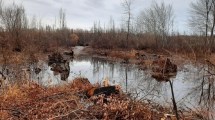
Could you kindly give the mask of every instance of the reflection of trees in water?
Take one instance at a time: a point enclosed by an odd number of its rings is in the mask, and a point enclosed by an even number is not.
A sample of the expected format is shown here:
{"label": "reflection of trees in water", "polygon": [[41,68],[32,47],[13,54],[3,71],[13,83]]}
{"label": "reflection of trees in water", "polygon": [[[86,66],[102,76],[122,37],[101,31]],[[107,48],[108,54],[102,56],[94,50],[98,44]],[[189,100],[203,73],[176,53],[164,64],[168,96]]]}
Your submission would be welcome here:
{"label": "reflection of trees in water", "polygon": [[[93,58],[91,62],[92,62],[93,70],[93,74],[94,78],[102,78],[107,77],[114,79],[116,79],[124,89],[125,91],[127,86],[128,90],[128,93],[135,97],[145,99],[150,96],[153,99],[159,96],[162,90],[163,83],[158,82],[152,79],[150,73],[149,75],[148,71],[139,70],[135,65],[123,64],[117,63],[113,63],[104,59],[94,58]],[[126,85],[126,73],[127,75],[127,80],[128,80]],[[117,77],[118,78],[113,78],[113,77]]]}
{"label": "reflection of trees in water", "polygon": [[201,115],[202,119],[206,119],[210,120],[215,119],[215,112],[214,114],[215,108],[215,103],[214,105],[215,97],[215,81],[214,83],[215,77],[215,66],[208,61],[207,64],[203,65],[197,72],[198,72],[198,77],[194,78],[196,79],[189,80],[192,81],[193,85],[190,92],[189,91],[188,95],[183,98],[185,98],[186,97],[192,100],[193,100],[194,104],[192,103],[190,103],[191,106],[193,110],[197,111],[197,113]]}
{"label": "reflection of trees in water", "polygon": [[[45,75],[46,70],[48,69],[48,65],[45,63],[40,63],[42,65],[38,65],[40,64],[38,63],[34,63],[30,65],[30,73],[29,71],[30,75],[30,80],[37,80],[38,84],[43,84],[42,81],[42,79]],[[35,69],[39,67],[41,70],[39,73],[35,73]]]}
{"label": "reflection of trees in water", "polygon": [[[43,62],[38,63],[38,62],[36,63],[32,63],[16,64],[12,64],[0,67],[3,68],[0,71],[2,71],[3,74],[6,79],[7,84],[8,83],[12,83],[11,84],[16,82],[18,83],[22,83],[22,81],[36,80],[39,84],[42,78],[43,76],[44,78],[44,73],[48,68],[48,66]],[[37,70],[38,68],[42,70],[37,73]]]}
{"label": "reflection of trees in water", "polygon": [[[105,60],[107,59],[99,58],[93,58],[91,62],[93,69],[93,74],[94,78],[95,78],[101,79],[107,77],[111,80],[110,81],[114,83],[115,81],[115,80],[121,83],[122,86],[124,86],[125,80],[124,82],[126,75],[125,76],[126,72],[126,64],[121,64],[116,62]],[[127,69],[128,79],[129,80],[133,79],[135,75],[133,74],[135,74],[134,70],[135,70],[133,65],[128,65]]]}
{"label": "reflection of trees in water", "polygon": [[[92,72],[95,76],[92,78],[97,78],[101,80],[105,77],[108,77],[113,80],[113,79],[117,80],[125,91],[126,85],[126,65],[127,67],[127,71],[128,81],[127,85],[128,89],[128,93],[129,93],[135,98],[143,100],[150,100],[161,104],[168,105],[172,106],[172,102],[171,96],[172,98],[170,84],[167,82],[159,82],[152,78],[150,72],[151,71],[145,70],[146,71],[140,70],[134,65],[121,64],[116,62],[117,63],[105,60],[107,59],[92,58],[92,61],[90,61],[92,66]],[[214,84],[211,77],[205,76],[205,77],[204,81],[201,76],[202,71],[197,71],[201,68],[198,66],[194,66],[190,64],[186,64],[181,71],[178,72],[179,76],[179,78],[177,75],[177,79],[172,80],[173,84],[178,88],[172,88],[176,90],[177,90],[176,98],[177,104],[177,105],[180,104],[182,108],[186,108],[187,107],[192,108],[196,108],[202,106],[206,108],[205,104],[207,104],[212,108],[211,104],[212,102],[211,101],[207,101],[208,99],[208,92],[210,91],[211,95],[209,95],[211,100],[214,96]],[[200,95],[201,96],[201,100],[201,104],[199,105],[194,103],[200,101]],[[204,91],[202,97],[201,95],[202,91],[203,90]],[[202,81],[203,83],[203,89],[202,90]],[[210,90],[207,89],[210,88]],[[177,84],[180,83],[179,85]],[[211,85],[208,84],[210,83]],[[180,96],[177,95],[179,94]]]}
{"label": "reflection of trees in water", "polygon": [[[99,80],[99,79],[101,75],[100,76],[100,71],[102,71],[102,73],[101,73],[103,76],[103,78],[106,73],[103,73],[106,71],[104,71],[106,63],[107,64],[109,63],[105,60],[97,58],[92,58],[92,62],[91,60],[93,67],[93,76],[95,77],[97,74],[97,79]],[[100,81],[98,81],[96,81],[98,82]]]}
{"label": "reflection of trees in water", "polygon": [[22,80],[28,80],[30,79],[29,74],[30,70],[28,66],[30,65],[20,64],[11,64],[9,65],[5,65],[1,66],[1,68],[0,72],[1,72],[3,77],[4,77],[5,82],[10,83],[14,83],[18,81],[21,83]]}
{"label": "reflection of trees in water", "polygon": [[[148,100],[148,98],[147,96],[151,96],[153,100],[154,96],[155,98],[159,98],[159,94],[162,89],[161,89],[167,80],[169,83],[170,87],[169,91],[171,91],[172,102],[174,111],[176,115],[177,120],[179,120],[179,116],[177,111],[177,107],[174,94],[173,86],[173,82],[171,80],[170,82],[170,77],[176,77],[174,76],[170,76],[171,72],[165,72],[167,73],[162,72],[163,71],[165,71],[164,67],[165,68],[169,68],[165,66],[162,68],[158,68],[163,70],[161,70],[161,72],[162,73],[158,73],[163,77],[161,77],[162,79],[158,78],[160,79],[154,78],[158,81],[154,82],[152,82],[156,80],[153,80],[148,78],[148,79],[145,79],[146,81],[142,80],[142,82],[146,83],[142,86],[141,87],[139,93],[144,92],[142,93],[146,92],[145,93],[144,95],[143,93],[142,100],[145,96]],[[177,72],[178,71],[176,71],[175,76]],[[142,84],[138,84],[138,86],[140,85]],[[150,80],[148,81],[146,80]],[[151,75],[150,76],[151,78]]]}
{"label": "reflection of trees in water", "polygon": [[153,100],[159,97],[162,90],[163,84],[164,83],[158,82],[152,78],[151,79],[151,75],[144,71],[136,71],[136,73],[135,82],[131,85],[133,85],[133,90],[132,87],[130,92],[131,92],[134,98],[137,98],[143,100],[148,99]]}
{"label": "reflection of trees in water", "polygon": [[215,100],[215,81],[214,83],[215,77],[215,65],[208,61],[207,62],[207,66],[205,67],[204,74],[200,87],[200,94],[201,92],[200,97],[199,104],[205,107],[202,108],[207,110],[207,115],[208,119],[215,117],[215,112],[214,114],[215,108],[214,102]]}
{"label": "reflection of trees in water", "polygon": [[69,61],[64,62],[66,63],[56,63],[55,66],[54,66],[50,69],[54,71],[54,72],[58,72],[60,74],[61,80],[66,81],[67,81],[68,76],[69,78],[70,70]]}
{"label": "reflection of trees in water", "polygon": [[[118,71],[117,76],[122,77],[122,79],[124,80],[120,81],[120,84],[124,89],[127,92],[135,99],[138,98],[136,99],[144,100],[144,99],[153,101],[156,99],[158,100],[162,94],[163,92],[163,87],[166,87],[166,82],[159,82],[153,79],[149,73],[148,71],[143,71],[138,69],[137,66],[126,64],[117,64],[113,65],[105,60],[106,61],[101,61],[97,59],[94,59],[92,65],[93,63],[93,73],[98,75],[100,74],[104,76],[102,77],[107,77],[104,75],[110,75],[110,72],[112,72],[112,76],[114,76],[114,70]],[[169,80],[171,87],[167,87],[170,88],[167,90],[171,91],[172,95],[174,110],[177,111],[177,109],[176,102],[175,102],[172,84]]]}

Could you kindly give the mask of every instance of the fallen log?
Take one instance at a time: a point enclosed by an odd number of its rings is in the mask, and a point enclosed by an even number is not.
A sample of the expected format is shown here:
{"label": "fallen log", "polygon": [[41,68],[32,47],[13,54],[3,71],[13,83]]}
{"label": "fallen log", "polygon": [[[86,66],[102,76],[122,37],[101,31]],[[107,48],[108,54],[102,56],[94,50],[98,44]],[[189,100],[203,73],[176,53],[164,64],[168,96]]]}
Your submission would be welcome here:
{"label": "fallen log", "polygon": [[99,95],[104,94],[106,96],[110,96],[112,94],[119,94],[120,92],[120,88],[121,90],[120,86],[116,85],[117,86],[112,86],[102,87],[96,88],[94,87],[90,89],[86,92],[86,96],[89,97],[96,95]]}

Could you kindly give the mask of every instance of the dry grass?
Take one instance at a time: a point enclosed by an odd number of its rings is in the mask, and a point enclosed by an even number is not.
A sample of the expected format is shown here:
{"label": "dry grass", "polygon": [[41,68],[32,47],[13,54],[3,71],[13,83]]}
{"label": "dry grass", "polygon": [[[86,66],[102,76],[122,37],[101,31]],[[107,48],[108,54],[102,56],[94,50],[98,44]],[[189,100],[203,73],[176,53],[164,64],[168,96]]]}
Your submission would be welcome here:
{"label": "dry grass", "polygon": [[110,52],[109,56],[112,57],[124,59],[128,59],[135,58],[135,55],[136,51],[134,50],[130,50],[132,51],[110,51]]}
{"label": "dry grass", "polygon": [[40,60],[44,60],[46,55],[44,54],[38,53],[40,52],[36,53],[25,52],[27,51],[23,52],[9,52],[4,54],[4,58],[2,53],[2,55],[0,55],[0,64],[23,64],[27,62],[37,62],[39,59],[40,57]]}
{"label": "dry grass", "polygon": [[215,65],[215,54],[211,54],[209,58],[208,59],[211,63]]}
{"label": "dry grass", "polygon": [[[7,87],[0,95],[0,119],[4,120],[7,119],[49,119],[53,120],[86,119],[106,119],[104,120],[113,119],[131,119],[154,120],[158,120],[162,118],[165,113],[171,113],[170,109],[165,108],[154,104],[145,103],[141,101],[134,101],[130,98],[123,94],[117,95],[113,95],[106,98],[103,96],[94,96],[89,99],[84,98],[84,92],[82,89],[86,89],[90,84],[87,79],[83,78],[76,78],[73,82],[67,85],[52,87],[47,88],[39,85],[33,82],[23,82],[23,84],[14,84]],[[104,102],[105,98],[109,102]],[[80,87],[81,89],[77,89]]]}
{"label": "dry grass", "polygon": [[78,108],[79,107],[78,102],[77,102],[79,98],[78,97],[74,95],[73,91],[67,86],[62,86],[51,88],[45,88],[35,83],[27,83],[27,82],[19,86],[15,84],[10,86],[2,93],[0,97],[1,109],[0,114],[1,118],[0,119],[11,119],[9,118],[18,119],[25,119],[23,118],[32,119],[44,119],[49,118],[66,113],[70,110],[74,109],[74,110]]}
{"label": "dry grass", "polygon": [[122,119],[126,120],[127,119],[140,119],[144,120],[159,119],[163,116],[163,112],[168,110],[166,110],[162,108],[163,111],[161,112],[157,112],[152,110],[149,105],[142,102],[137,101],[133,101],[125,96],[119,96],[121,97],[116,96],[112,96],[108,98],[108,103],[105,103],[102,101],[103,99],[102,95],[97,97],[93,98],[95,100],[96,98],[98,102],[92,106],[89,107],[89,108],[98,119],[106,119],[104,120],[113,119]]}

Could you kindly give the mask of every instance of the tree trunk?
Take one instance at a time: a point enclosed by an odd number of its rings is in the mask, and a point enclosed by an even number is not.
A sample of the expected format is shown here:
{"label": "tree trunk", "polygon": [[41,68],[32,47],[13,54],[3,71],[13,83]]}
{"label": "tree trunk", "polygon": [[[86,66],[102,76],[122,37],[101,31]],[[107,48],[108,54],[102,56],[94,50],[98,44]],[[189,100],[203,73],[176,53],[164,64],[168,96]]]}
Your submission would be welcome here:
{"label": "tree trunk", "polygon": [[174,95],[173,86],[171,81],[169,79],[170,87],[171,87],[172,99],[174,109],[176,116],[177,120],[179,120],[179,116],[177,110],[177,106]]}

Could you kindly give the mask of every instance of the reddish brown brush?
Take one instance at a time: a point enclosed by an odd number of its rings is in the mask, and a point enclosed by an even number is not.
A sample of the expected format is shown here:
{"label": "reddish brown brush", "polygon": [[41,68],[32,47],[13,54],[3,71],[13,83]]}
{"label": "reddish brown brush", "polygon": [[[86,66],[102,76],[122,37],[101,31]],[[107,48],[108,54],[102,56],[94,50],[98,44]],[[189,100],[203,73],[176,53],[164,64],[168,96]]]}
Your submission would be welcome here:
{"label": "reddish brown brush", "polygon": [[93,86],[89,81],[87,78],[75,78],[71,84],[71,87],[76,90],[81,91],[85,91],[93,87]]}
{"label": "reddish brown brush", "polygon": [[[67,85],[52,87],[44,87],[37,84],[33,82],[25,82],[22,84],[17,84],[11,85],[1,92],[0,97],[0,119],[4,120],[9,119],[49,119],[53,120],[74,119],[136,119],[149,120],[151,119],[156,120],[161,118],[165,113],[169,113],[171,109],[169,109],[156,105],[133,100],[126,95],[123,94],[119,95],[113,95],[106,97],[107,102],[104,102],[104,95],[94,96],[89,99],[84,99],[76,93],[80,90],[85,89],[84,85],[90,85],[85,78],[77,78],[74,82]],[[96,100],[96,104],[92,102]],[[81,84],[85,82],[87,84]],[[77,89],[79,86],[81,89]]]}

